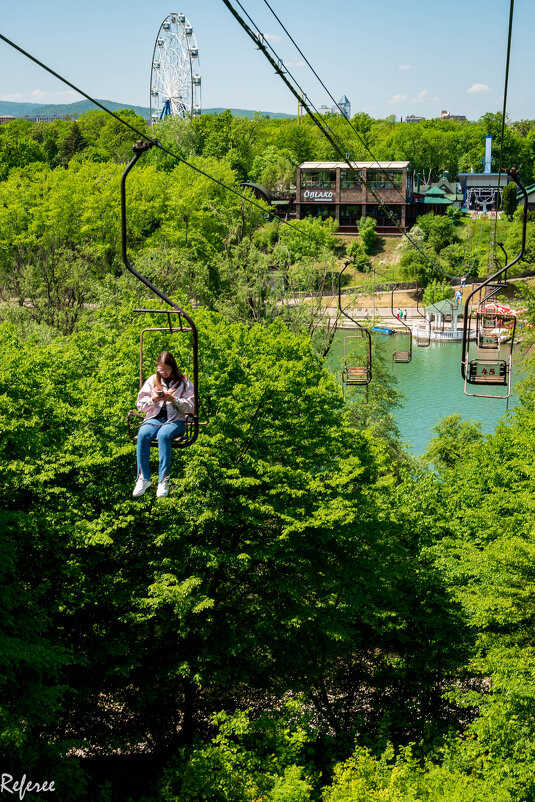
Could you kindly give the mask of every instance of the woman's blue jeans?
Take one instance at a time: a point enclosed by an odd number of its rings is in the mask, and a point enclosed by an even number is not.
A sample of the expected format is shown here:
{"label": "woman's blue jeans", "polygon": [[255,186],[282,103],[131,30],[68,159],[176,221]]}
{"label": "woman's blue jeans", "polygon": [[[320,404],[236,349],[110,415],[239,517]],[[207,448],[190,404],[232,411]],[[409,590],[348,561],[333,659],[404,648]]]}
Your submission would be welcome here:
{"label": "woman's blue jeans", "polygon": [[159,457],[159,482],[169,476],[172,450],[172,440],[184,434],[185,430],[185,422],[180,420],[170,422],[151,419],[142,424],[139,429],[137,443],[137,476],[141,475],[146,480],[151,480],[150,459],[150,441],[156,439],[158,443]]}

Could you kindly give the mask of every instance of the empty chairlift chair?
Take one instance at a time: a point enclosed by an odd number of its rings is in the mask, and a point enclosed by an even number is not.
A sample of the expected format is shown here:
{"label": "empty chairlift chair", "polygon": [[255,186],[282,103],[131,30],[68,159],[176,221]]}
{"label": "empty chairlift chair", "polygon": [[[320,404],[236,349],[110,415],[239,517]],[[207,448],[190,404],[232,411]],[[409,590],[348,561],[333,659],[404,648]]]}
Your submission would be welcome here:
{"label": "empty chairlift chair", "polygon": [[371,360],[368,335],[363,333],[360,335],[344,337],[344,364],[342,370],[342,381],[344,385],[353,385],[361,386],[369,384],[371,377]]}
{"label": "empty chairlift chair", "polygon": [[429,323],[422,332],[418,331],[417,335],[416,340],[417,347],[428,347],[431,341],[430,332],[430,327]]}
{"label": "empty chairlift chair", "polygon": [[344,362],[341,375],[343,388],[347,386],[366,386],[372,381],[372,355],[371,334],[368,328],[363,326],[343,309],[341,301],[341,276],[351,262],[347,261],[338,276],[338,306],[340,313],[352,322],[357,332],[344,338]]}
{"label": "empty chairlift chair", "polygon": [[516,316],[498,313],[489,313],[478,311],[476,314],[476,343],[479,349],[495,350],[499,350],[502,341],[513,339],[516,326]]}
{"label": "empty chairlift chair", "polygon": [[501,331],[506,327],[509,331],[507,338],[511,338],[510,352],[507,358],[480,358],[470,359],[467,352],[466,357],[465,380],[465,394],[470,395],[483,395],[479,393],[473,393],[467,392],[467,385],[498,386],[506,388],[505,395],[493,395],[487,397],[509,398],[511,390],[512,354],[514,336],[516,325],[516,319],[514,315],[493,314],[476,312],[476,344],[479,349],[499,351],[501,343]]}
{"label": "empty chairlift chair", "polygon": [[[466,361],[464,390],[465,394],[471,396],[495,398],[509,398],[511,391],[512,358],[510,354],[507,359],[474,359]],[[480,392],[485,389],[492,386],[504,387],[505,392],[500,394]],[[478,386],[478,392],[468,392],[467,385]]]}
{"label": "empty chairlift chair", "polygon": [[394,334],[393,363],[407,363],[411,362],[412,356],[412,334],[411,330],[407,328],[406,330],[397,330]]}
{"label": "empty chairlift chair", "polygon": [[478,311],[475,313],[476,323],[476,343],[478,348],[490,350],[498,350],[500,343],[499,337],[495,330],[497,326],[496,321],[496,316],[484,312]]}
{"label": "empty chairlift chair", "polygon": [[393,304],[394,294],[394,288],[391,289],[391,314],[403,328],[394,330],[394,348],[392,358],[394,363],[409,363],[412,359],[412,330],[402,319],[394,314]]}
{"label": "empty chairlift chair", "polygon": [[[484,305],[494,293],[497,287],[503,288],[504,284],[497,281],[505,276],[508,270],[523,257],[525,251],[528,203],[527,193],[518,177],[517,171],[512,169],[506,171],[513,179],[524,195],[524,204],[521,246],[517,256],[470,293],[465,302],[461,364],[461,374],[464,380],[464,391],[466,395],[499,398],[509,398],[511,391],[512,357],[517,316],[504,314],[497,311],[487,312]],[[470,358],[471,321],[472,317],[469,313],[470,300],[478,291],[480,295],[483,290],[488,293],[478,305],[476,316],[476,344],[480,349],[499,350],[503,327],[509,329],[510,348],[507,358]],[[504,387],[504,394],[486,393],[480,391],[492,386]],[[478,386],[478,391],[470,392],[466,389],[470,386]]]}

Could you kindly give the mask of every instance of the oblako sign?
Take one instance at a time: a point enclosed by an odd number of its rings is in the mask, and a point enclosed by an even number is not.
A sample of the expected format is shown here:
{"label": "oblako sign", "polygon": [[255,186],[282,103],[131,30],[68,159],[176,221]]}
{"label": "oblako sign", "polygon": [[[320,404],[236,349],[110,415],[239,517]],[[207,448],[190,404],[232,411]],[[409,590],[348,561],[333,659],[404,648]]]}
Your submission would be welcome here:
{"label": "oblako sign", "polygon": [[332,201],[334,196],[334,191],[310,190],[305,190],[303,194],[303,198],[307,200],[320,201]]}

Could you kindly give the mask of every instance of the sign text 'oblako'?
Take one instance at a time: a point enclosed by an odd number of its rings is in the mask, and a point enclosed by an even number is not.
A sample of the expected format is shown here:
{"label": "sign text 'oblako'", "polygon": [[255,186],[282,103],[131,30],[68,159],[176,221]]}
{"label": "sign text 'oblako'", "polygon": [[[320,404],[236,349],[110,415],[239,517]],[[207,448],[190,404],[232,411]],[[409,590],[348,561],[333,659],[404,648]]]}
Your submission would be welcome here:
{"label": "sign text 'oblako'", "polygon": [[334,195],[333,191],[309,190],[305,190],[303,194],[304,199],[313,200],[331,201]]}

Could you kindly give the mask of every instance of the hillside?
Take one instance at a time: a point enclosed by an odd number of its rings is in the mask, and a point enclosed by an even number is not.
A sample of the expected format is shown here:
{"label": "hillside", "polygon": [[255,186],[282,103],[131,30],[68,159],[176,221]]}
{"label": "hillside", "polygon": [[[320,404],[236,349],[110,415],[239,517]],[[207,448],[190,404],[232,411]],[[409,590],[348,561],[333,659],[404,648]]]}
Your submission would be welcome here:
{"label": "hillside", "polygon": [[[0,115],[9,115],[14,117],[39,116],[53,116],[62,117],[67,116],[75,118],[84,112],[97,108],[91,101],[85,99],[69,104],[49,104],[0,101]],[[127,108],[132,109],[138,114],[147,119],[149,118],[149,108],[130,104],[98,99],[105,107],[112,111]],[[295,115],[274,112],[239,109],[231,108],[231,112],[234,116],[252,119],[257,113],[277,119],[294,117]],[[226,110],[226,107],[203,108],[203,114],[220,113]]]}

